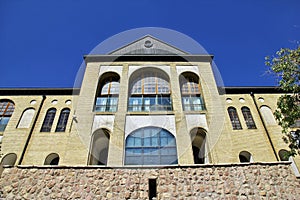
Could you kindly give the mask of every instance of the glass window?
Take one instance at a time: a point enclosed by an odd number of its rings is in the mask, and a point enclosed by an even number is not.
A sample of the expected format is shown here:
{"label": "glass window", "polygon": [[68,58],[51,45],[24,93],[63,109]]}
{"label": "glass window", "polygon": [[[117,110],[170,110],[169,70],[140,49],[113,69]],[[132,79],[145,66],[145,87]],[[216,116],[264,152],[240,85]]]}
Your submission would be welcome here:
{"label": "glass window", "polygon": [[125,165],[164,165],[177,164],[177,154],[175,137],[167,131],[163,129],[155,127],[145,127],[147,128],[142,128],[135,131],[128,136],[126,140],[125,155]]}
{"label": "glass window", "polygon": [[63,132],[65,131],[69,116],[70,112],[70,109],[66,108],[62,110],[60,114],[59,120],[56,128],[56,132]]}
{"label": "glass window", "polygon": [[114,73],[107,73],[101,76],[103,77],[99,80],[99,89],[96,99],[95,106],[94,110],[97,112],[116,112],[117,110],[118,103],[119,85],[119,79],[120,79],[118,75]]}
{"label": "glass window", "polygon": [[252,116],[249,108],[247,107],[243,107],[242,110],[243,115],[247,126],[249,130],[250,129],[256,129],[256,126]]}
{"label": "glass window", "polygon": [[148,112],[155,111],[163,111],[161,110],[167,111],[172,110],[172,104],[170,96],[170,88],[167,76],[164,76],[164,74],[158,72],[154,72],[146,70],[134,75],[131,81],[130,92],[128,104],[128,111],[132,111],[139,112],[144,111]]}
{"label": "glass window", "polygon": [[47,112],[44,120],[43,123],[41,130],[41,132],[50,132],[51,130],[52,125],[55,117],[56,111],[56,109],[54,108],[50,108]]}
{"label": "glass window", "polygon": [[8,101],[0,101],[0,130],[2,133],[5,129],[14,111],[14,107],[15,107],[13,103],[12,102],[7,100]]}
{"label": "glass window", "polygon": [[203,99],[201,95],[200,88],[199,78],[196,74],[188,72],[187,72],[180,75],[180,86],[182,99],[183,109],[185,111],[198,111],[205,110],[205,107]]}
{"label": "glass window", "polygon": [[238,115],[236,109],[233,107],[229,107],[228,109],[228,113],[230,118],[233,129],[236,130],[242,129]]}

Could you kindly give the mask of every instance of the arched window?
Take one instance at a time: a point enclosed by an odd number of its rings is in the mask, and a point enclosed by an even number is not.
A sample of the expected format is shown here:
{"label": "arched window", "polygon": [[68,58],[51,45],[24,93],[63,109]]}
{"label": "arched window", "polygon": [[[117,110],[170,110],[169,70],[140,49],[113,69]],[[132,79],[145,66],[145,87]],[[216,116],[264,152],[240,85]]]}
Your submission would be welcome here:
{"label": "arched window", "polygon": [[54,108],[50,108],[47,112],[43,122],[42,129],[41,127],[41,132],[50,132],[51,130],[52,125],[55,117],[56,111],[56,109]]}
{"label": "arched window", "polygon": [[236,130],[242,129],[238,115],[236,109],[233,107],[229,107],[228,109],[228,113],[230,118],[233,129]]}
{"label": "arched window", "polygon": [[63,132],[65,131],[69,116],[70,112],[70,109],[68,108],[66,108],[62,110],[60,114],[56,129],[56,132]]}
{"label": "arched window", "polygon": [[247,107],[242,107],[242,110],[241,108],[246,124],[249,130],[250,129],[256,129],[256,126],[252,116],[249,108]]}
{"label": "arched window", "polygon": [[172,106],[171,102],[170,93],[169,79],[165,73],[158,70],[152,69],[144,69],[146,70],[141,70],[133,75],[130,80],[129,99],[128,107],[128,111],[138,111],[136,112],[144,111],[151,112],[149,111],[172,110]]}
{"label": "arched window", "polygon": [[59,161],[59,159],[60,159],[58,154],[54,153],[52,153],[48,155],[45,160],[44,165],[58,165]]}
{"label": "arched window", "polygon": [[280,161],[289,161],[289,155],[287,150],[281,149],[278,154],[279,154]]}
{"label": "arched window", "polygon": [[9,100],[0,100],[0,132],[3,132],[5,129],[14,111],[14,107],[15,107],[13,102]]}
{"label": "arched window", "polygon": [[164,165],[177,164],[177,158],[176,141],[174,136],[166,130],[156,127],[147,127],[136,130],[132,133],[126,138],[125,155],[125,165]]}
{"label": "arched window", "polygon": [[206,137],[206,132],[204,129],[200,128],[193,128],[190,133],[192,144],[193,153],[194,161],[195,164],[204,164],[205,162],[205,155]]}
{"label": "arched window", "polygon": [[17,128],[29,128],[35,113],[35,109],[33,108],[29,108],[27,109],[26,109],[23,113],[18,125]]}
{"label": "arched window", "polygon": [[266,124],[267,125],[277,125],[277,124],[272,111],[269,107],[265,106],[261,106],[260,109],[261,113]]}
{"label": "arched window", "polygon": [[120,78],[118,74],[114,73],[108,73],[110,72],[103,74],[99,80],[99,84],[97,94],[95,106],[94,110],[97,112],[116,112],[117,110],[118,103],[119,89],[119,84]]}
{"label": "arched window", "polygon": [[2,160],[1,163],[1,165],[8,165],[12,166],[16,164],[15,163],[17,159],[17,155],[14,153],[10,153],[6,155],[5,155]]}
{"label": "arched window", "polygon": [[89,163],[89,165],[107,165],[107,161],[108,155],[109,145],[110,135],[108,130],[106,129],[99,129],[95,131],[92,137],[90,154]]}
{"label": "arched window", "polygon": [[187,72],[180,74],[180,86],[182,99],[183,109],[185,111],[197,111],[204,110],[205,108],[203,98],[202,98],[200,85],[199,78],[196,74],[188,72]]}
{"label": "arched window", "polygon": [[241,151],[243,152],[240,152],[239,157],[240,162],[243,163],[248,162],[252,162],[253,160],[252,156],[249,152],[245,151]]}

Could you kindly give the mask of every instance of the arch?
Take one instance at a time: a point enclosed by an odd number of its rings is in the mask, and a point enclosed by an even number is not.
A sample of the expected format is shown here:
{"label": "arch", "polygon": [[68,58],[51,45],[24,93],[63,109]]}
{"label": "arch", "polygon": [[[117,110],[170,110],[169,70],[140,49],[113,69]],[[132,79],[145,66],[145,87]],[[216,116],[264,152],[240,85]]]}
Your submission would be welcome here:
{"label": "arch", "polygon": [[117,110],[118,103],[119,89],[120,78],[119,74],[118,74],[114,72],[105,72],[107,73],[103,73],[99,79],[98,84],[98,88],[97,88],[95,104],[94,111],[101,112],[116,112]]}
{"label": "arch", "polygon": [[48,110],[46,114],[41,128],[41,132],[50,132],[52,127],[53,122],[56,114],[56,110],[55,108],[52,108],[48,109]]}
{"label": "arch", "polygon": [[241,108],[242,113],[248,129],[256,129],[256,126],[250,110],[248,107],[245,106]]}
{"label": "arch", "polygon": [[7,165],[14,166],[17,159],[17,155],[14,153],[8,153],[10,154],[6,154],[2,159],[1,164],[3,165]]}
{"label": "arch", "polygon": [[7,125],[14,111],[15,107],[15,105],[13,101],[6,99],[1,99],[0,102],[0,132],[3,132],[6,128]]}
{"label": "arch", "polygon": [[253,162],[253,159],[251,153],[250,153],[247,151],[243,151],[239,153],[239,159],[241,163],[252,162]]}
{"label": "arch", "polygon": [[46,158],[44,162],[44,165],[58,165],[59,163],[60,158],[58,154],[56,153],[53,153],[49,154]]}
{"label": "arch", "polygon": [[66,128],[70,112],[70,109],[68,108],[63,108],[61,112],[59,118],[56,128],[56,130],[54,131],[59,132],[64,132]]}
{"label": "arch", "polygon": [[228,107],[228,112],[232,126],[234,130],[237,130],[242,129],[242,128],[237,112],[236,108],[232,107]]}
{"label": "arch", "polygon": [[144,127],[134,131],[127,136],[125,143],[125,165],[169,165],[178,163],[177,158],[176,139],[171,133],[164,129],[157,127]]}
{"label": "arch", "polygon": [[35,109],[33,108],[28,108],[23,111],[25,112],[23,112],[19,122],[17,128],[29,128],[35,113]]}
{"label": "arch", "polygon": [[200,80],[198,75],[192,72],[184,72],[180,74],[179,78],[182,101],[183,110],[186,111],[197,111],[204,110],[205,108],[204,102],[202,97],[201,92]]}
{"label": "arch", "polygon": [[128,111],[144,111],[148,112],[153,111],[168,110],[172,110],[172,104],[170,94],[171,93],[169,80],[169,76],[163,71],[159,69],[150,67],[146,68],[140,69],[136,71],[130,76],[129,83],[129,90],[128,98],[129,96],[128,107]]}
{"label": "arch", "polygon": [[109,149],[110,133],[108,129],[104,129],[102,128],[95,131],[92,136],[90,153],[89,160],[89,165],[107,165],[108,153]]}
{"label": "arch", "polygon": [[284,149],[280,149],[282,150],[279,150],[278,154],[280,159],[280,161],[289,161],[289,156],[290,158],[288,151]]}
{"label": "arch", "polygon": [[272,111],[268,106],[264,105],[260,107],[260,110],[264,120],[267,126],[268,125],[277,125],[277,124]]}
{"label": "arch", "polygon": [[206,130],[202,128],[194,128],[190,131],[190,135],[192,144],[193,155],[194,159],[194,164],[204,164],[206,160],[205,161],[206,145]]}

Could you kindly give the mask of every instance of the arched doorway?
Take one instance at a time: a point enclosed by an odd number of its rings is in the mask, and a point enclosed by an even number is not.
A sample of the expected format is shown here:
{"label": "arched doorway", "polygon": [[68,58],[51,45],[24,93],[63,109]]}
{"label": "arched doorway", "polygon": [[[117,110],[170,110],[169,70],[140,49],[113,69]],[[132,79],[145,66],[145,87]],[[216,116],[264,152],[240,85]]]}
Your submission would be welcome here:
{"label": "arched doorway", "polygon": [[107,161],[108,155],[109,145],[110,135],[108,130],[106,129],[99,129],[95,131],[92,137],[91,148],[90,152],[89,165],[107,165]]}
{"label": "arched doorway", "polygon": [[194,161],[194,164],[203,164],[208,161],[205,160],[206,148],[206,131],[202,128],[195,128],[191,130],[190,134],[192,145]]}

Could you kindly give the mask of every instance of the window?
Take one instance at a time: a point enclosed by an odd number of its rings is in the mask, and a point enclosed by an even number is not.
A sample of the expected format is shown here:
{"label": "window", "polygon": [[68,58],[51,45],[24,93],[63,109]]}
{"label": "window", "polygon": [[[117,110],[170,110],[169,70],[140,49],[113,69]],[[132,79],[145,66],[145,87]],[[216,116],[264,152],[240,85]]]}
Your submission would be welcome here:
{"label": "window", "polygon": [[256,129],[256,126],[252,116],[249,108],[247,107],[242,107],[242,111],[246,124],[249,130],[250,129]]}
{"label": "window", "polygon": [[201,95],[201,91],[200,87],[199,78],[196,74],[192,73],[187,73],[187,72],[180,75],[180,86],[182,99],[183,109],[185,111],[198,111],[205,110],[204,102],[202,97]]}
{"label": "window", "polygon": [[20,128],[29,128],[35,113],[35,109],[31,108],[27,108],[29,109],[26,109],[23,113],[21,118],[17,127]]}
{"label": "window", "polygon": [[162,165],[177,164],[177,154],[175,137],[170,133],[166,130],[156,127],[148,127],[142,128],[137,130],[132,133],[126,138],[125,157],[125,165]]}
{"label": "window", "polygon": [[136,74],[131,79],[129,99],[128,107],[128,111],[134,111],[139,112],[144,111],[148,112],[155,111],[162,111],[160,110],[167,111],[172,110],[172,105],[170,95],[170,88],[167,76],[162,73],[155,71],[144,70]]}
{"label": "window", "polygon": [[289,154],[287,150],[281,149],[278,154],[279,154],[280,161],[288,161],[289,159]]}
{"label": "window", "polygon": [[60,114],[59,120],[56,128],[56,132],[63,132],[65,131],[69,116],[70,112],[70,109],[66,108],[62,110]]}
{"label": "window", "polygon": [[253,162],[253,159],[251,154],[247,151],[242,151],[241,153],[240,151],[239,158],[240,162],[243,163],[249,162]]}
{"label": "window", "polygon": [[228,109],[228,113],[230,118],[233,129],[236,130],[242,129],[236,109],[233,107],[229,107]]}
{"label": "window", "polygon": [[8,165],[12,166],[16,164],[15,163],[17,159],[17,155],[14,153],[10,153],[6,155],[2,158],[1,165]]}
{"label": "window", "polygon": [[0,132],[3,132],[5,129],[14,111],[14,105],[12,101],[6,100],[1,100],[0,103]]}
{"label": "window", "polygon": [[41,130],[41,132],[50,132],[51,130],[52,125],[55,117],[56,111],[56,109],[54,108],[50,108],[47,112],[44,120],[43,123]]}
{"label": "window", "polygon": [[260,111],[264,120],[267,126],[268,125],[277,125],[277,124],[272,111],[269,107],[265,106],[261,106],[260,109]]}
{"label": "window", "polygon": [[59,163],[59,159],[60,161],[59,155],[55,153],[52,153],[48,155],[45,160],[44,165],[58,165]]}
{"label": "window", "polygon": [[99,81],[99,87],[94,110],[97,112],[116,112],[117,110],[118,103],[119,89],[119,82],[120,78],[118,74],[114,73],[107,73],[103,74]]}

